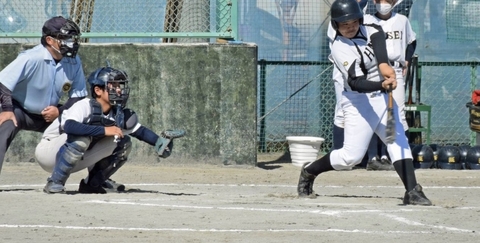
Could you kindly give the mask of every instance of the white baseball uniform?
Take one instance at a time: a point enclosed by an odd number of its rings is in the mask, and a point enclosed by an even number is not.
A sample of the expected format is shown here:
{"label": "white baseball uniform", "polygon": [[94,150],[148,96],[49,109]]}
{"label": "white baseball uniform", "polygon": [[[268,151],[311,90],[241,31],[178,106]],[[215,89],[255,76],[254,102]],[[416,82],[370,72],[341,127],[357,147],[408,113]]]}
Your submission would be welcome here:
{"label": "white baseball uniform", "polygon": [[373,15],[364,15],[364,23],[374,23],[380,25],[386,34],[386,43],[388,56],[391,66],[395,69],[397,82],[397,87],[393,92],[394,99],[397,104],[401,119],[404,131],[409,129],[405,116],[405,84],[403,74],[403,69],[406,65],[405,60],[406,46],[416,40],[416,34],[412,29],[408,18],[404,15],[393,12],[392,13],[391,17],[387,20],[380,19]]}
{"label": "white baseball uniform", "polygon": [[[332,78],[334,82],[334,83],[336,102],[334,117],[334,125],[341,128],[344,128],[344,121],[343,112],[341,108],[340,102],[340,98],[342,93],[344,89],[343,82],[343,77],[341,73],[338,69],[337,67],[334,67],[332,71]],[[327,31],[327,36],[329,40],[329,43],[330,47],[337,33],[333,28],[330,21],[329,21],[329,25]],[[368,2],[363,9],[364,14],[368,6]],[[331,55],[329,55],[329,60],[333,63],[333,59]],[[399,0],[402,1],[404,0]]]}
{"label": "white baseball uniform", "polygon": [[[344,145],[341,149],[333,150],[330,154],[330,160],[333,168],[337,170],[349,169],[361,162],[366,152],[373,133],[376,133],[385,144],[386,140],[387,106],[388,97],[386,93],[379,91],[368,92],[356,91],[357,88],[352,86],[354,82],[358,82],[358,77],[365,77],[367,79],[359,82],[381,82],[383,78],[378,69],[378,65],[376,57],[372,48],[371,35],[382,31],[380,27],[360,25],[360,30],[356,37],[351,39],[337,35],[331,45],[331,54],[335,64],[342,75],[344,90],[341,97],[340,103],[344,116]],[[398,113],[394,116],[396,127],[396,138],[394,142],[387,145],[387,149],[393,162],[405,159],[412,159],[411,151],[404,133]],[[395,103],[393,109],[398,109]],[[352,85],[348,84],[352,81]]]}
{"label": "white baseball uniform", "polygon": [[[45,131],[40,142],[35,149],[35,157],[40,166],[46,171],[51,173],[55,165],[57,152],[61,149],[59,148],[64,145],[67,139],[67,133],[60,133],[59,127],[60,123],[58,117]],[[93,165],[102,159],[111,155],[118,144],[114,141],[114,137],[108,136],[98,141],[95,145],[84,153],[82,160],[77,162],[71,173],[76,172]],[[77,102],[68,109],[62,112],[61,125],[63,127],[66,121],[70,119],[82,123],[88,122],[91,116],[92,111],[90,103],[90,98],[86,98]],[[130,134],[137,130],[141,126],[138,122],[131,130],[122,130],[123,134],[126,135]],[[105,119],[115,120],[113,114],[113,109],[109,114],[105,115]]]}

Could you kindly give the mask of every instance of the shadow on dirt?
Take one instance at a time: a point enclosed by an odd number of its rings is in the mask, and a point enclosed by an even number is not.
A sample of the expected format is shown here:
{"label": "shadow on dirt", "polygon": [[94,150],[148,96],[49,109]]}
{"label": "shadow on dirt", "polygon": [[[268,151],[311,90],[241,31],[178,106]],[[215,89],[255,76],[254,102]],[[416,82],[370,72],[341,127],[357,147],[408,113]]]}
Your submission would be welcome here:
{"label": "shadow on dirt", "polygon": [[[122,193],[130,194],[128,193],[144,193],[157,194],[161,194],[171,196],[198,196],[201,194],[182,193],[176,193],[164,192],[152,190],[132,189],[134,188],[130,189],[126,189],[128,190],[118,192],[114,191],[107,191],[107,194],[117,193],[121,194]],[[71,195],[82,194],[77,191],[67,191],[66,193],[67,195]]]}
{"label": "shadow on dirt", "polygon": [[386,198],[403,200],[403,198],[395,197],[391,197],[377,196],[359,195],[318,195],[317,193],[317,196],[327,197],[331,197],[348,198]]}
{"label": "shadow on dirt", "polygon": [[3,192],[24,192],[31,191],[35,191],[35,189],[0,189],[0,193]]}
{"label": "shadow on dirt", "polygon": [[286,152],[284,154],[279,157],[271,159],[264,159],[267,161],[261,161],[257,162],[257,167],[262,169],[269,170],[277,169],[282,167],[281,163],[282,164],[290,164],[291,162],[291,160],[290,153]]}

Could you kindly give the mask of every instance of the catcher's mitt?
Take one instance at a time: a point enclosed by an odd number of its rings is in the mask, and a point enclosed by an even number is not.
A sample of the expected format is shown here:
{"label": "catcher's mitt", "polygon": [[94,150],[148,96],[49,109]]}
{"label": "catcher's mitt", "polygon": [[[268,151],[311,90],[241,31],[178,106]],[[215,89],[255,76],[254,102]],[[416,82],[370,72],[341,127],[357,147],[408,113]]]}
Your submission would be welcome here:
{"label": "catcher's mitt", "polygon": [[173,139],[178,138],[185,136],[186,132],[183,130],[166,130],[161,133],[159,138],[156,143],[155,146],[156,151],[159,157],[164,158],[166,158],[170,156],[173,148]]}

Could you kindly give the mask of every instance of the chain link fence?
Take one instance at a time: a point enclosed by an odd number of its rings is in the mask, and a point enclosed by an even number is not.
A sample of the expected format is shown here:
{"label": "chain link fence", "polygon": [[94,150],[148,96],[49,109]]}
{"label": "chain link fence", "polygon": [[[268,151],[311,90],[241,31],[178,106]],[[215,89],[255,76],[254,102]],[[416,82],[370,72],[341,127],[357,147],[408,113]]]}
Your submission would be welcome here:
{"label": "chain link fence", "polygon": [[[20,0],[0,0],[0,43],[39,43],[42,25],[48,18],[59,15],[74,19],[82,27],[84,42],[103,43],[155,43],[186,42],[213,42],[220,38],[257,43],[258,51],[258,151],[265,153],[287,151],[286,136],[317,136],[326,138],[320,150],[327,153],[332,143],[332,130],[335,96],[331,74],[331,65],[327,58],[330,53],[326,33],[330,20],[329,11],[332,0],[97,0],[46,0],[42,1]],[[432,105],[431,142],[441,145],[450,144],[472,144],[474,135],[468,128],[468,110],[464,105],[470,100],[471,90],[478,88],[478,52],[480,23],[479,18],[480,0],[403,0],[394,10],[409,17],[412,26],[417,35],[417,50],[421,71],[421,103]],[[365,12],[371,14],[376,10],[371,0]]]}
{"label": "chain link fence", "polygon": [[[335,98],[333,83],[330,70],[325,71],[331,63],[327,59],[330,52],[326,38],[326,32],[330,19],[328,11],[333,0],[315,1],[278,0],[274,1],[258,0],[254,6],[248,4],[252,1],[242,1],[240,7],[243,13],[240,17],[240,36],[243,40],[255,42],[259,44],[258,121],[258,151],[262,153],[285,152],[289,148],[285,136],[316,136],[325,138],[320,151],[327,152],[332,148],[332,132]],[[416,52],[419,56],[419,79],[421,80],[420,103],[432,106],[431,143],[443,145],[475,144],[474,135],[469,128],[469,116],[466,104],[470,99],[472,90],[477,88],[478,65],[480,65],[476,56],[478,43],[477,35],[480,21],[465,21],[466,16],[470,16],[480,5],[480,1],[405,0],[395,7],[395,11],[408,16],[413,28],[417,35],[417,47]],[[369,2],[366,12],[372,14],[375,10],[373,2]],[[421,116],[421,124],[427,127],[427,113]],[[421,142],[426,143],[426,135]],[[417,100],[414,91],[413,100]]]}
{"label": "chain link fence", "polygon": [[42,1],[20,0],[1,0],[0,5],[0,41],[4,43],[19,43],[37,42],[41,34],[41,28],[46,20],[52,17],[60,15],[75,21],[81,29],[84,42],[112,42],[143,43],[174,42],[209,42],[217,38],[236,39],[238,32],[236,28],[237,10],[237,0],[98,0],[46,0]]}

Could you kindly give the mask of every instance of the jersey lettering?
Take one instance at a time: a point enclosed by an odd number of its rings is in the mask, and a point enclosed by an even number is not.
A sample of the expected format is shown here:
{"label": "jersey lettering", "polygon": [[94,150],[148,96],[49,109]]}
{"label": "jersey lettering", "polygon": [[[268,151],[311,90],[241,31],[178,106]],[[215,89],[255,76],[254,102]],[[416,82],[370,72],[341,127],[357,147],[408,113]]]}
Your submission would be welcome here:
{"label": "jersey lettering", "polygon": [[365,48],[363,54],[364,52],[364,55],[368,58],[369,58],[370,61],[372,61],[374,57],[375,56],[373,51],[372,44],[370,41]]}
{"label": "jersey lettering", "polygon": [[402,40],[402,31],[388,31],[387,33],[386,31],[387,39],[395,39]]}

